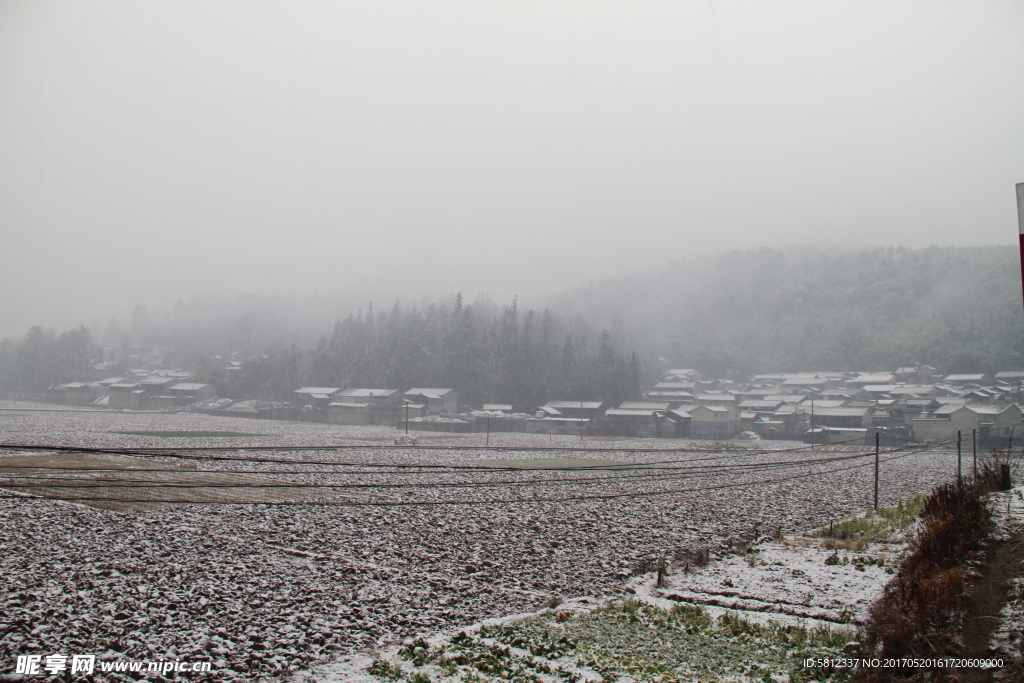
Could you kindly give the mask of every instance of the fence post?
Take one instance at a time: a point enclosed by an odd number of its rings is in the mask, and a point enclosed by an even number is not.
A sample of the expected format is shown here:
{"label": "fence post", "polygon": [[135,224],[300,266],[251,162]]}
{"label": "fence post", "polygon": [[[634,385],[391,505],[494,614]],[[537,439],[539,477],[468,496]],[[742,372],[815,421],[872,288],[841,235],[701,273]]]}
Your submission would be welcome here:
{"label": "fence post", "polygon": [[957,437],[957,480],[958,486],[962,486],[961,467],[961,451],[962,439],[961,432],[962,431],[958,430]]}
{"label": "fence post", "polygon": [[976,429],[972,429],[972,442],[973,464],[973,477],[976,483],[978,474],[977,469],[977,454]]}
{"label": "fence post", "polygon": [[874,472],[874,509],[878,510],[878,494],[879,472],[879,445],[880,433],[876,430],[875,437],[875,449]]}

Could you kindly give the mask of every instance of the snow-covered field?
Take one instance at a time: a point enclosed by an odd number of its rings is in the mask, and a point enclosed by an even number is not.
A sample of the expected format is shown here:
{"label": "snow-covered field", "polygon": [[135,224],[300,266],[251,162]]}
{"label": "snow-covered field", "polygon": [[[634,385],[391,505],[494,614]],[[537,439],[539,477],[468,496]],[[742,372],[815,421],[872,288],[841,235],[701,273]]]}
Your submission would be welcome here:
{"label": "snow-covered field", "polygon": [[[219,452],[232,457],[270,457],[318,464],[197,461],[197,469],[257,476],[274,473],[272,480],[325,485],[358,484],[366,488],[316,489],[314,500],[327,505],[195,505],[141,506],[119,513],[37,498],[0,499],[0,572],[5,578],[0,599],[0,673],[13,671],[15,655],[112,651],[131,659],[212,659],[215,679],[255,680],[404,638],[494,617],[540,609],[554,597],[615,595],[640,561],[706,546],[715,552],[759,525],[789,533],[828,524],[871,506],[872,468],[841,469],[871,460],[784,464],[790,461],[849,456],[850,452],[779,451],[803,446],[784,442],[736,444],[748,449],[775,449],[770,453],[729,449],[670,454],[605,450],[709,446],[692,442],[490,434],[492,449],[482,449],[484,435],[417,434],[419,442],[452,449],[396,448],[394,429],[289,423],[199,415],[29,411],[35,405],[0,404],[0,439],[3,443],[118,448],[262,446],[299,447],[346,446],[340,451]],[[882,461],[879,502],[885,506],[925,491],[955,472],[955,453],[921,453]],[[587,460],[704,467],[686,470],[653,467],[610,471],[498,470],[481,472],[378,469],[369,465],[455,465],[492,461],[564,457]],[[222,437],[165,437],[116,434],[130,431],[239,432],[263,436]],[[24,455],[10,451],[0,457],[0,470]],[[807,604],[828,614],[836,607],[812,598]],[[161,498],[181,497],[183,489],[160,489]],[[572,453],[516,449],[570,447]],[[340,469],[325,463],[342,460],[356,465]],[[170,469],[171,460],[146,459]],[[785,596],[799,605],[806,596]]]}

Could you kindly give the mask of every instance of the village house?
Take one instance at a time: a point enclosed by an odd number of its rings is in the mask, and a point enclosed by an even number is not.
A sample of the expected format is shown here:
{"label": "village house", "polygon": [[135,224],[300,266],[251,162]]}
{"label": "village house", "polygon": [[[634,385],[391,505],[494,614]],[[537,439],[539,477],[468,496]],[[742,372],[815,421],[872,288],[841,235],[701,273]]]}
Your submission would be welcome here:
{"label": "village house", "polygon": [[703,379],[703,375],[698,371],[694,369],[671,369],[666,371],[665,377],[667,381],[694,382],[698,382]]}
{"label": "village house", "polygon": [[975,373],[971,374],[953,374],[945,376],[944,383],[957,387],[962,387],[966,385],[971,385],[984,386],[992,383],[992,379],[989,375],[982,373]]}
{"label": "village house", "polygon": [[844,386],[854,389],[858,389],[870,385],[890,385],[894,383],[895,379],[894,375],[890,373],[863,373],[845,380]]}
{"label": "village house", "polygon": [[619,409],[667,411],[669,408],[668,402],[647,401],[624,401],[619,405]]}
{"label": "village house", "polygon": [[331,424],[348,425],[368,425],[372,423],[374,418],[374,407],[369,403],[362,403],[353,400],[349,401],[333,401],[327,405],[327,422]]}
{"label": "village house", "polygon": [[121,377],[109,377],[96,383],[98,388],[98,391],[101,396],[105,396],[109,395],[110,388],[112,385],[125,382],[127,378]]}
{"label": "village house", "polygon": [[894,398],[901,397],[924,397],[937,395],[939,392],[935,385],[903,384],[905,385],[898,385],[888,393]]}
{"label": "village house", "polygon": [[94,401],[99,393],[97,385],[80,382],[71,382],[52,387],[46,391],[45,398],[46,402],[77,406],[88,405]]}
{"label": "village house", "polygon": [[784,403],[780,400],[746,400],[739,403],[738,407],[743,411],[751,413],[755,418],[760,415],[773,415]]}
{"label": "village house", "polygon": [[643,398],[647,401],[660,403],[664,402],[668,404],[670,408],[675,408],[685,403],[689,403],[693,402],[694,398],[692,394],[682,392],[666,391],[651,391],[643,394]]}
{"label": "village house", "polygon": [[115,383],[109,386],[109,398],[108,405],[110,409],[117,410],[140,410],[143,397],[146,393],[137,382],[129,381]]}
{"label": "village house", "polygon": [[602,431],[613,435],[649,437],[658,435],[660,418],[658,410],[649,408],[611,408],[605,412]]}
{"label": "village house", "polygon": [[587,434],[591,424],[590,418],[583,418],[563,416],[553,416],[546,413],[542,410],[538,410],[535,418],[527,418],[527,430],[532,433],[547,434]]}
{"label": "village house", "polygon": [[774,393],[762,397],[758,400],[773,401],[779,401],[787,405],[798,405],[804,402],[807,396],[802,393]]}
{"label": "village house", "polygon": [[[358,388],[350,388],[338,392],[335,396],[335,402],[357,404],[366,404],[370,407],[368,422],[337,422],[337,424],[382,424],[393,425],[400,419],[404,419],[403,402],[403,397],[400,391],[396,389]],[[361,413],[359,417],[344,418],[347,420],[354,419],[363,420]],[[342,412],[350,409],[342,408],[337,408],[335,412]]]}
{"label": "village house", "polygon": [[732,438],[738,433],[740,425],[740,410],[735,406],[715,406],[699,405],[688,411],[690,419],[689,434],[690,438],[704,438],[721,439]]}
{"label": "village house", "polygon": [[293,400],[294,404],[300,406],[311,406],[325,408],[333,401],[334,397],[340,390],[340,388],[328,387],[302,387],[292,392]]}
{"label": "village house", "polygon": [[876,401],[890,396],[892,392],[898,388],[898,385],[890,384],[883,384],[879,385],[865,385],[855,392],[852,397],[855,401]]}
{"label": "village house", "polygon": [[832,379],[821,377],[790,377],[782,382],[781,386],[786,389],[791,390],[806,390],[811,391],[816,390],[820,391],[836,387],[836,381]]}
{"label": "village house", "polygon": [[501,404],[485,403],[480,410],[490,412],[499,412],[505,414],[511,414],[514,412],[512,404]]}
{"label": "village house", "polygon": [[708,392],[695,394],[694,402],[700,405],[717,406],[735,406],[738,401],[736,395],[726,392]]}
{"label": "village house", "polygon": [[140,388],[144,391],[147,398],[151,397],[167,395],[167,391],[171,386],[180,382],[180,378],[171,377],[164,375],[149,375],[139,381]]}
{"label": "village house", "polygon": [[868,428],[872,426],[870,407],[865,406],[857,407],[848,407],[816,407],[813,414],[813,427],[858,428]]}
{"label": "village house", "polygon": [[196,402],[216,398],[216,390],[212,385],[203,383],[196,383],[182,382],[170,386],[167,391],[168,395],[173,396],[177,405],[185,405]]}
{"label": "village house", "polygon": [[693,394],[695,383],[693,382],[664,381],[656,383],[654,388],[655,390],[670,391],[674,391]]}
{"label": "village house", "polygon": [[932,411],[928,416],[911,419],[915,439],[929,441],[955,437],[958,431],[962,434],[971,434],[972,430],[977,430],[979,439],[1008,438],[1013,430],[1019,431],[1021,427],[1021,410],[1014,404],[1004,406],[963,404],[946,404]]}
{"label": "village house", "polygon": [[599,421],[605,409],[604,403],[597,401],[574,401],[554,400],[542,406],[538,410],[545,413],[545,417],[571,417]]}
{"label": "village house", "polygon": [[458,412],[458,394],[451,388],[411,388],[403,394],[404,399],[412,403],[425,405],[427,415],[454,414]]}

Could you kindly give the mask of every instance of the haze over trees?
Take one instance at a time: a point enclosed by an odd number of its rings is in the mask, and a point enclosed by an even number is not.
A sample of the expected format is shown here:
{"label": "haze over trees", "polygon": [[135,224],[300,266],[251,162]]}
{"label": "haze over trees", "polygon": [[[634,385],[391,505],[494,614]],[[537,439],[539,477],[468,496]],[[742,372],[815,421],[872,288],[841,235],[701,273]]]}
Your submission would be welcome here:
{"label": "haze over trees", "polygon": [[680,261],[656,271],[610,280],[561,297],[561,311],[586,317],[597,325],[610,325],[617,316],[649,355],[665,357],[714,377],[775,371],[852,370],[893,370],[919,361],[949,373],[986,372],[1024,368],[1024,310],[1021,299],[1021,271],[1015,247],[988,246],[980,247],[878,248],[834,254],[811,250],[785,252],[767,248]]}
{"label": "haze over trees", "polygon": [[[128,371],[131,357],[158,349],[162,366],[198,369],[199,379],[216,384],[220,396],[287,400],[300,385],[381,387],[440,386],[455,388],[466,405],[493,401],[531,407],[556,398],[617,402],[632,399],[661,372],[659,359],[700,370],[707,376],[748,376],[757,372],[815,370],[890,370],[915,363],[930,364],[945,373],[1024,369],[1024,323],[1017,252],[1013,247],[882,248],[834,254],[811,250],[786,253],[768,248],[677,262],[663,269],[612,280],[555,297],[546,311],[522,310],[515,301],[501,307],[483,296],[470,306],[459,295],[444,303],[369,307],[330,323],[328,302],[276,297],[207,298],[188,300],[162,316],[137,306],[124,328],[114,320],[98,338],[83,327],[58,334],[34,326],[22,340],[0,342],[0,392],[41,392],[54,383],[98,379],[94,365],[108,355],[120,360],[109,374]],[[241,372],[225,373],[225,359],[231,354],[243,360]]]}
{"label": "haze over trees", "polygon": [[286,400],[298,385],[400,388],[411,386],[454,387],[463,403],[503,402],[521,406],[536,405],[558,397],[619,401],[638,398],[641,390],[640,364],[636,354],[617,345],[607,331],[596,333],[581,319],[568,325],[550,311],[520,313],[515,302],[499,310],[476,311],[457,296],[452,306],[430,305],[424,310],[403,311],[397,303],[388,312],[361,311],[335,323],[331,337],[322,336],[314,348],[303,348],[293,345],[244,362],[236,382],[221,384],[225,396],[256,396]]}

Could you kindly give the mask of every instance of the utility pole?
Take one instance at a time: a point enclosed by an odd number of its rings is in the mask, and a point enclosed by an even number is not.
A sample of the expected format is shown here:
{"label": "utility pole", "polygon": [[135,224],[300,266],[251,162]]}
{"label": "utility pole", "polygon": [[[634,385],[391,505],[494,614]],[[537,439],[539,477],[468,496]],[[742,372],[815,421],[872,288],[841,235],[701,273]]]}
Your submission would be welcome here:
{"label": "utility pole", "polygon": [[957,480],[958,486],[962,486],[962,478],[961,457],[961,453],[962,439],[961,432],[962,431],[958,430],[957,437]]}
{"label": "utility pole", "polygon": [[875,449],[874,472],[874,509],[878,510],[878,495],[879,473],[879,447],[880,435],[878,431],[875,432]]}
{"label": "utility pole", "polygon": [[489,447],[489,416],[487,416],[486,419],[486,440],[485,447]]}

